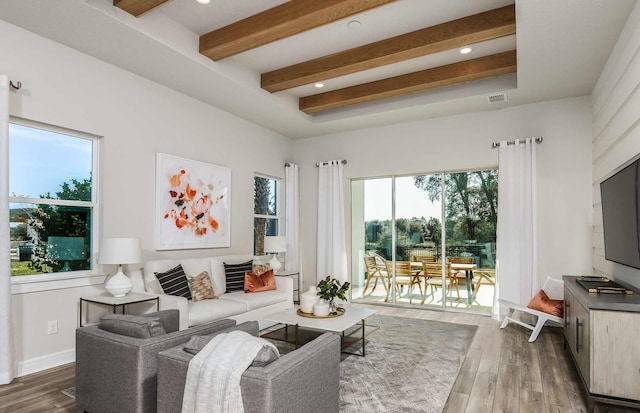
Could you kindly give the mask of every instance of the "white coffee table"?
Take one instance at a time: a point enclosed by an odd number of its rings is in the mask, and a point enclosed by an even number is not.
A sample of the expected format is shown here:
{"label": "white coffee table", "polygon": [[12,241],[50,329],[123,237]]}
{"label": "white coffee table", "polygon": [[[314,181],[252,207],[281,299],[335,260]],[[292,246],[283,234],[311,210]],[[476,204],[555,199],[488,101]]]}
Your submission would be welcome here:
{"label": "white coffee table", "polygon": [[[361,340],[362,345],[361,354],[344,352],[348,354],[353,354],[365,356],[365,320],[369,317],[377,312],[377,310],[345,306],[345,313],[341,316],[330,318],[312,318],[301,316],[297,314],[297,308],[289,309],[271,314],[265,317],[266,320],[285,325],[283,328],[264,334],[263,337],[284,341],[294,344],[296,348],[312,340],[320,334],[317,333],[332,332],[341,335],[342,341],[342,351]],[[293,337],[289,337],[290,326],[293,326]],[[358,337],[353,336],[358,332],[362,332]]]}

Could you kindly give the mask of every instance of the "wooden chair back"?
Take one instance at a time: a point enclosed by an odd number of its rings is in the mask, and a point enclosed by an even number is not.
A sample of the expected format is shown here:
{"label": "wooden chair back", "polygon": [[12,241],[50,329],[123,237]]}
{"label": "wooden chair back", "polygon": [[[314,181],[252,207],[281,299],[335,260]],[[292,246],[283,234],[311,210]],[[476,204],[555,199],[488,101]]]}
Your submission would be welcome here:
{"label": "wooden chair back", "polygon": [[[407,261],[395,261],[395,273],[396,277],[412,277],[411,267],[411,263]],[[386,264],[388,274],[391,275],[393,270],[393,265],[392,261],[388,260],[387,259]]]}
{"label": "wooden chair back", "polygon": [[413,260],[414,262],[431,263],[436,263],[436,257],[434,256],[413,256]]}
{"label": "wooden chair back", "polygon": [[[442,273],[443,265],[442,263],[423,263],[423,276],[428,278],[432,278],[441,277]],[[452,277],[453,275],[451,268],[451,264],[446,262],[445,267],[445,277]]]}
{"label": "wooden chair back", "polygon": [[447,257],[447,262],[451,263],[466,264],[473,264],[474,262],[474,258],[472,257]]}

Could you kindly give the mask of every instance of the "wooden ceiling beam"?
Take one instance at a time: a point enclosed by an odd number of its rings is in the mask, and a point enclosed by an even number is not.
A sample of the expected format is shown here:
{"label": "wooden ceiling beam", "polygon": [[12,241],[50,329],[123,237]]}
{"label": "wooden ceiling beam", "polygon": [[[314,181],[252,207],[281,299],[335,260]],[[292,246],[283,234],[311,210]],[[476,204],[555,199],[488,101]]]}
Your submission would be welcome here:
{"label": "wooden ceiling beam", "polygon": [[237,22],[200,36],[200,53],[215,61],[303,32],[382,5],[396,1],[396,0],[292,0]]}
{"label": "wooden ceiling beam", "polygon": [[403,75],[359,85],[300,98],[299,103],[300,110],[308,114],[402,95],[416,92],[423,91],[516,72],[517,68],[516,50],[506,52],[438,67]]}
{"label": "wooden ceiling beam", "polygon": [[261,75],[261,87],[270,92],[276,92],[341,76],[426,55],[515,34],[516,30],[515,5],[511,5],[437,25],[333,54],[272,71]]}
{"label": "wooden ceiling beam", "polygon": [[139,17],[144,14],[162,5],[171,0],[113,0],[113,5],[131,14],[136,17]]}

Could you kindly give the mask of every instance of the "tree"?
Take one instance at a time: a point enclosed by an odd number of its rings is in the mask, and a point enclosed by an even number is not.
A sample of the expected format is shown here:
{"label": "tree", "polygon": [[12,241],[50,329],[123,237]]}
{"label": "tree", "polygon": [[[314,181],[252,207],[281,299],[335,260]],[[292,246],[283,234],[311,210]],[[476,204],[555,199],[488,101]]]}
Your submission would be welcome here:
{"label": "tree", "polygon": [[[269,214],[270,208],[271,192],[269,183],[269,179],[260,177],[254,177],[254,214],[259,215],[265,215]],[[255,218],[254,236],[255,238],[255,255],[264,255],[264,241],[266,233],[267,219],[262,217],[260,218]]]}
{"label": "tree", "polygon": [[[84,251],[90,251],[91,218],[91,210],[86,207],[39,204],[35,210],[30,215],[27,226],[27,234],[34,247],[31,267],[39,272],[58,272],[65,263],[47,253],[47,240],[51,237],[67,237],[84,238]],[[53,196],[49,193],[39,196],[44,199],[55,199],[91,201],[91,179],[79,180],[73,179],[60,185],[62,189]],[[72,270],[90,269],[90,254],[86,254],[84,259],[71,261],[70,265]]]}
{"label": "tree", "polygon": [[[445,225],[448,239],[457,241],[468,240],[477,240],[486,242],[495,240],[495,226],[497,222],[497,171],[493,170],[453,173],[445,175],[446,219]],[[419,188],[426,191],[431,202],[441,199],[441,175],[423,175],[414,177],[414,184]],[[486,223],[494,230],[488,229]],[[484,230],[479,230],[480,225]]]}

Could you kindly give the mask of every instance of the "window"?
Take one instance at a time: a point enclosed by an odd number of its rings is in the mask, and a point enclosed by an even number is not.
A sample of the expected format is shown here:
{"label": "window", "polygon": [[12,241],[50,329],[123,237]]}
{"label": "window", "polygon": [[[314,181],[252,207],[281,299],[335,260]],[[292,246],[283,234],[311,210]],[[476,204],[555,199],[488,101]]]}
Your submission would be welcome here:
{"label": "window", "polygon": [[12,119],[9,127],[10,161],[9,167],[11,268],[12,283],[49,281],[55,279],[85,276],[93,269],[92,259],[97,237],[98,208],[96,182],[98,138],[94,136],[38,123]]}
{"label": "window", "polygon": [[254,177],[254,255],[264,255],[264,240],[265,236],[279,236],[280,218],[279,194],[281,181],[277,179],[259,176]]}

